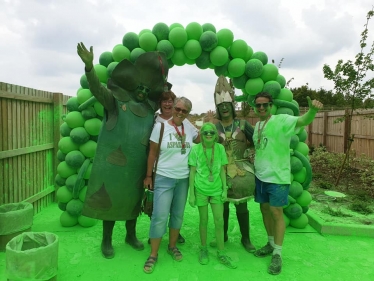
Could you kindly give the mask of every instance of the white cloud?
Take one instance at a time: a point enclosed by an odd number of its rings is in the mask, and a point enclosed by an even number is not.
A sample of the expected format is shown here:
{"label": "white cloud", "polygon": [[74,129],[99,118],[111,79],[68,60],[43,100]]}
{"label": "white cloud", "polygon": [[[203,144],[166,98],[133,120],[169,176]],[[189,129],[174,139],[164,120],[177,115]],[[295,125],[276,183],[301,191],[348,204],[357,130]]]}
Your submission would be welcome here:
{"label": "white cloud", "polygon": [[[326,63],[334,67],[338,59],[352,59],[359,50],[359,41],[368,10],[372,8],[372,0],[358,0],[354,1],[342,0],[317,0],[313,1],[275,0],[252,1],[234,0],[228,1],[218,0],[214,2],[200,0],[180,1],[141,0],[137,1],[86,0],[46,1],[37,0],[23,1],[5,1],[1,2],[0,19],[0,81],[48,91],[74,95],[79,87],[79,80],[83,72],[83,64],[76,54],[76,44],[83,41],[87,46],[94,46],[95,64],[103,51],[111,51],[116,44],[120,44],[125,33],[130,32],[138,33],[144,29],[152,29],[156,23],[163,22],[169,25],[177,22],[185,26],[192,22],[214,24],[217,30],[227,28],[233,31],[235,39],[243,39],[256,51],[263,51],[277,64],[284,57],[280,72],[287,80],[294,77],[291,87],[297,87],[308,83],[311,88],[317,89],[321,87],[332,89],[332,83],[323,78],[322,66]],[[194,66],[174,67],[170,70],[169,79],[177,96],[185,95],[193,101],[193,112],[201,113],[214,108],[213,95],[216,78],[213,69],[201,70]],[[373,41],[373,23],[369,25],[369,42]]]}

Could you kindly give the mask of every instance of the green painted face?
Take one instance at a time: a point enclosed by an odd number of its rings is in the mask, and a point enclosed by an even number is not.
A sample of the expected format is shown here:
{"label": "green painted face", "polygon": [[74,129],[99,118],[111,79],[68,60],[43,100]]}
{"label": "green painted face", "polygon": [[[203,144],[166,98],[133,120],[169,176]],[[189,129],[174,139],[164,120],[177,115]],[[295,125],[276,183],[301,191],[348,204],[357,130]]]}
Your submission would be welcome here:
{"label": "green painted face", "polygon": [[203,143],[207,146],[211,146],[213,145],[215,141],[218,136],[217,135],[216,129],[210,126],[205,126],[201,132],[202,137],[203,139]]}
{"label": "green painted face", "polygon": [[269,101],[269,99],[265,97],[258,97],[255,101],[255,106],[254,110],[256,114],[261,120],[265,120],[267,117],[271,115],[271,111],[272,105]]}
{"label": "green painted face", "polygon": [[226,117],[233,117],[233,107],[231,102],[225,102],[218,104],[217,107],[221,117],[222,118],[224,119]]}

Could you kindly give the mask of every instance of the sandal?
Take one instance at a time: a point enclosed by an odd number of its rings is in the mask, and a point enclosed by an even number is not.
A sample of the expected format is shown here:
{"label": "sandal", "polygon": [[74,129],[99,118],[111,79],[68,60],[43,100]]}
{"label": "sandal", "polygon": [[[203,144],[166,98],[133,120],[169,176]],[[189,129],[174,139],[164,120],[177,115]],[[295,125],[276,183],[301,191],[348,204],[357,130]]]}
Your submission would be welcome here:
{"label": "sandal", "polygon": [[155,265],[158,259],[158,257],[155,257],[149,256],[144,265],[143,270],[145,273],[149,274],[153,272]]}
{"label": "sandal", "polygon": [[176,247],[172,247],[171,249],[169,246],[167,251],[172,257],[175,261],[179,261],[178,262],[183,260],[183,256],[179,249]]}

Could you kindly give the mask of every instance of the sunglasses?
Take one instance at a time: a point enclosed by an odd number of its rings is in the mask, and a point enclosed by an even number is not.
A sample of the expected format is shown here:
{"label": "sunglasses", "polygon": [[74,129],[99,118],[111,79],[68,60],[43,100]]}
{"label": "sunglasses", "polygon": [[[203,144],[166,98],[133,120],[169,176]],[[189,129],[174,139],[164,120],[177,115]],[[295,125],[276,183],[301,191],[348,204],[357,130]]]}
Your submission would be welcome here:
{"label": "sunglasses", "polygon": [[180,112],[184,113],[182,114],[187,114],[190,112],[188,110],[182,109],[178,107],[174,107],[174,109],[177,110],[175,111],[179,113]]}
{"label": "sunglasses", "polygon": [[211,130],[213,131],[204,131],[201,133],[205,136],[210,135],[215,135],[215,131]]}
{"label": "sunglasses", "polygon": [[267,108],[273,103],[269,102],[267,103],[256,103],[255,106],[257,108],[261,108],[261,106],[266,109]]}

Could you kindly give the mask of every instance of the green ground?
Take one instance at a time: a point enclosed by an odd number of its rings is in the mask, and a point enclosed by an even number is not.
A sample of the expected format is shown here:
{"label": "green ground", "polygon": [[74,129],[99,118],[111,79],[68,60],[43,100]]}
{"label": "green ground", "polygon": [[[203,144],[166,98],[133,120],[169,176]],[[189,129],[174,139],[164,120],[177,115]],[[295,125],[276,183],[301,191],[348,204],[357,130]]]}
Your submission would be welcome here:
{"label": "green ground", "polygon": [[[271,258],[257,258],[245,251],[240,244],[240,233],[233,208],[230,215],[229,240],[226,244],[227,252],[238,265],[238,269],[229,269],[218,263],[215,257],[215,249],[209,248],[210,263],[204,266],[199,264],[197,258],[199,243],[197,210],[186,205],[185,221],[181,232],[186,238],[186,244],[179,247],[184,256],[183,262],[176,262],[166,253],[167,239],[165,235],[159,254],[159,260],[153,273],[149,275],[143,273],[142,268],[150,249],[148,243],[145,250],[140,252],[135,251],[123,242],[125,231],[124,222],[117,222],[114,232],[114,244],[116,255],[114,259],[110,260],[105,259],[100,255],[101,223],[87,229],[78,226],[70,228],[61,227],[58,219],[61,212],[55,204],[44,210],[34,218],[33,232],[46,231],[56,233],[60,239],[58,281],[125,280],[168,280],[172,281],[183,280],[282,280],[293,281],[326,280],[330,281],[347,280],[356,280],[365,281],[374,280],[374,242],[373,238],[345,236],[322,236],[309,226],[301,232],[292,228],[288,228],[284,243],[283,258],[283,272],[278,276],[272,276],[267,273],[267,267]],[[256,247],[262,246],[266,241],[266,236],[257,204],[252,201],[249,204],[251,215],[251,228],[252,241]],[[147,216],[143,215],[139,218],[138,229],[138,236],[146,244],[148,234],[149,220]],[[5,280],[5,253],[0,253],[0,280]],[[211,220],[209,240],[213,237],[213,225]]]}

